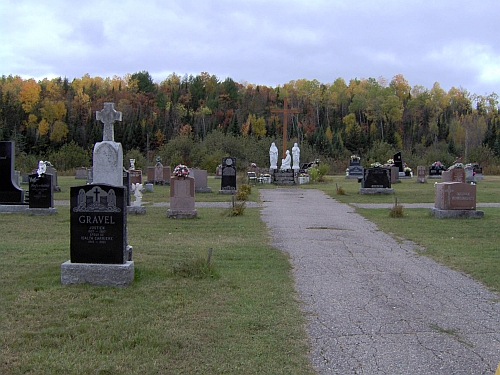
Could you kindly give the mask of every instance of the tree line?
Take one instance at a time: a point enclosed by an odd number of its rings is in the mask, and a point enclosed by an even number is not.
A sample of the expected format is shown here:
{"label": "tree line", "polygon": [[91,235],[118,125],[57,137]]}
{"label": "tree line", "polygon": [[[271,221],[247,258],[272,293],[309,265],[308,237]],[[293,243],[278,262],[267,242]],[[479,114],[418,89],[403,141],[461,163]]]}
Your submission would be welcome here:
{"label": "tree line", "polygon": [[[462,88],[453,87],[447,92],[436,82],[431,89],[417,85],[411,86],[402,75],[397,75],[389,81],[382,78],[352,79],[348,82],[339,77],[332,83],[301,79],[274,87],[236,82],[230,78],[221,79],[204,71],[196,76],[171,74],[159,83],[154,82],[147,70],[119,77],[106,78],[85,76],[70,81],[66,78],[45,79],[38,81],[10,75],[0,78],[0,140],[15,140],[18,154],[42,156],[57,154],[71,146],[89,152],[95,143],[102,140],[102,124],[95,119],[95,112],[101,110],[104,102],[114,102],[116,110],[121,111],[123,121],[115,126],[115,140],[122,143],[125,152],[135,152],[143,155],[161,152],[169,154],[165,148],[179,149],[179,143],[199,148],[214,133],[240,140],[246,144],[252,143],[265,145],[283,137],[283,117],[270,110],[283,107],[284,98],[299,112],[288,119],[287,139],[297,141],[310,155],[328,160],[345,159],[348,154],[357,154],[370,158],[383,157],[373,154],[382,149],[405,150],[406,155],[423,156],[432,149],[444,158],[462,156],[465,160],[497,162],[500,154],[500,128],[497,94],[483,95],[473,94]],[[184,149],[177,157],[180,161],[203,162]],[[242,161],[250,162],[253,156],[240,151]],[[228,154],[230,150],[218,149],[216,154]],[[265,159],[268,147],[264,151],[258,158]]]}

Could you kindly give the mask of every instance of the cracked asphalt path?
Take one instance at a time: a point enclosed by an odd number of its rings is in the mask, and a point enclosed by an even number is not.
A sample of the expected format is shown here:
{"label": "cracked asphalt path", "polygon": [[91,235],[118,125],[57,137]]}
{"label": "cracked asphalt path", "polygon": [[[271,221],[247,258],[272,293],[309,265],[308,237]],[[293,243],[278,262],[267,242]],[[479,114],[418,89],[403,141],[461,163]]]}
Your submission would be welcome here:
{"label": "cracked asphalt path", "polygon": [[277,188],[259,190],[263,202],[262,219],[267,225],[273,238],[273,246],[290,254],[297,290],[308,320],[307,329],[311,343],[310,359],[319,374],[461,374],[465,375],[494,374],[500,360],[500,297],[465,275],[447,268],[424,256],[416,255],[413,243],[401,243],[377,229],[376,225],[359,215],[348,205],[340,203],[318,190]]}

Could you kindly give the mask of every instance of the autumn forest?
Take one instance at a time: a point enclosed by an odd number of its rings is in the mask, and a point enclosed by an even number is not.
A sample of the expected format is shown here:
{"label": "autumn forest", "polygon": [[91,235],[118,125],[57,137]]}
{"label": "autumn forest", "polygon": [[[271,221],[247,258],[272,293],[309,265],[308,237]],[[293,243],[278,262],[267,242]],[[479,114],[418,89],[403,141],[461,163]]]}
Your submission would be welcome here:
{"label": "autumn forest", "polygon": [[223,156],[235,156],[242,167],[252,162],[267,166],[269,145],[274,141],[280,144],[283,136],[283,116],[271,111],[283,107],[284,97],[299,113],[288,116],[287,140],[300,143],[302,160],[318,158],[329,164],[333,172],[341,172],[351,154],[361,155],[364,164],[375,161],[384,162],[394,151],[403,150],[404,159],[412,166],[429,164],[437,160],[449,163],[460,155],[466,162],[477,162],[492,169],[500,164],[500,122],[498,95],[481,96],[453,86],[447,93],[437,82],[430,88],[411,84],[400,74],[388,81],[382,78],[352,79],[348,82],[339,77],[330,83],[301,79],[276,87],[261,86],[248,83],[237,83],[230,78],[222,79],[204,72],[194,76],[172,74],[160,83],[154,82],[147,70],[122,77],[105,78],[85,76],[71,80],[63,78],[36,80],[9,75],[0,77],[0,140],[14,140],[16,144],[16,160],[19,169],[35,167],[37,159],[50,160],[60,171],[91,164],[91,151],[94,143],[102,140],[102,124],[95,120],[95,112],[101,110],[104,102],[115,102],[115,109],[123,113],[122,122],[115,125],[115,141],[121,142],[126,156],[137,158],[139,167],[150,164],[158,154],[168,164],[183,163],[212,171]]}

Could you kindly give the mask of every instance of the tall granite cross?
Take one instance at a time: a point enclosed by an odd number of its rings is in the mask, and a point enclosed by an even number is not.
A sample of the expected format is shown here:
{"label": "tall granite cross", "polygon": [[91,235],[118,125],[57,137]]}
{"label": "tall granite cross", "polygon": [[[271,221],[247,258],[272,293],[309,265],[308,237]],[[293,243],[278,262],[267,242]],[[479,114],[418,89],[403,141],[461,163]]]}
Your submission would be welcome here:
{"label": "tall granite cross", "polygon": [[287,157],[286,156],[286,152],[287,148],[286,144],[287,138],[287,120],[288,114],[296,114],[300,113],[300,111],[296,109],[289,109],[288,106],[287,98],[285,96],[284,100],[284,104],[283,109],[273,109],[272,108],[271,113],[282,113],[283,115],[283,158]]}
{"label": "tall granite cross", "polygon": [[104,102],[104,109],[100,111],[96,111],[96,120],[100,120],[104,124],[103,133],[103,141],[110,141],[114,142],[114,130],[113,126],[115,121],[122,121],[122,112],[114,110],[114,102]]}

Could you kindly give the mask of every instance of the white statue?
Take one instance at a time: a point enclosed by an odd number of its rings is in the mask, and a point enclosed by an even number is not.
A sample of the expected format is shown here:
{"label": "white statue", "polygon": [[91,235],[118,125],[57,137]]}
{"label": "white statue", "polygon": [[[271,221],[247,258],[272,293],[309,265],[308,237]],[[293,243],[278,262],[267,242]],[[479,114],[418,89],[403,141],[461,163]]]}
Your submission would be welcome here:
{"label": "white statue", "polygon": [[274,142],[272,142],[269,152],[270,158],[270,169],[277,169],[278,154],[278,150]]}
{"label": "white statue", "polygon": [[38,177],[41,177],[42,174],[46,173],[46,162],[41,160],[40,160],[38,165],[38,169],[37,171]]}
{"label": "white statue", "polygon": [[129,159],[130,161],[130,170],[135,170],[135,159]]}
{"label": "white statue", "polygon": [[291,160],[290,151],[288,150],[286,150],[286,155],[285,159],[282,159],[281,170],[284,170],[291,169],[290,163],[291,165]]}
{"label": "white statue", "polygon": [[296,170],[300,169],[300,148],[299,148],[297,143],[294,143],[294,145],[292,149],[293,163],[293,169]]}
{"label": "white statue", "polygon": [[136,200],[133,203],[134,206],[141,206],[142,200],[142,196],[143,184],[139,183],[132,183],[132,191]]}

